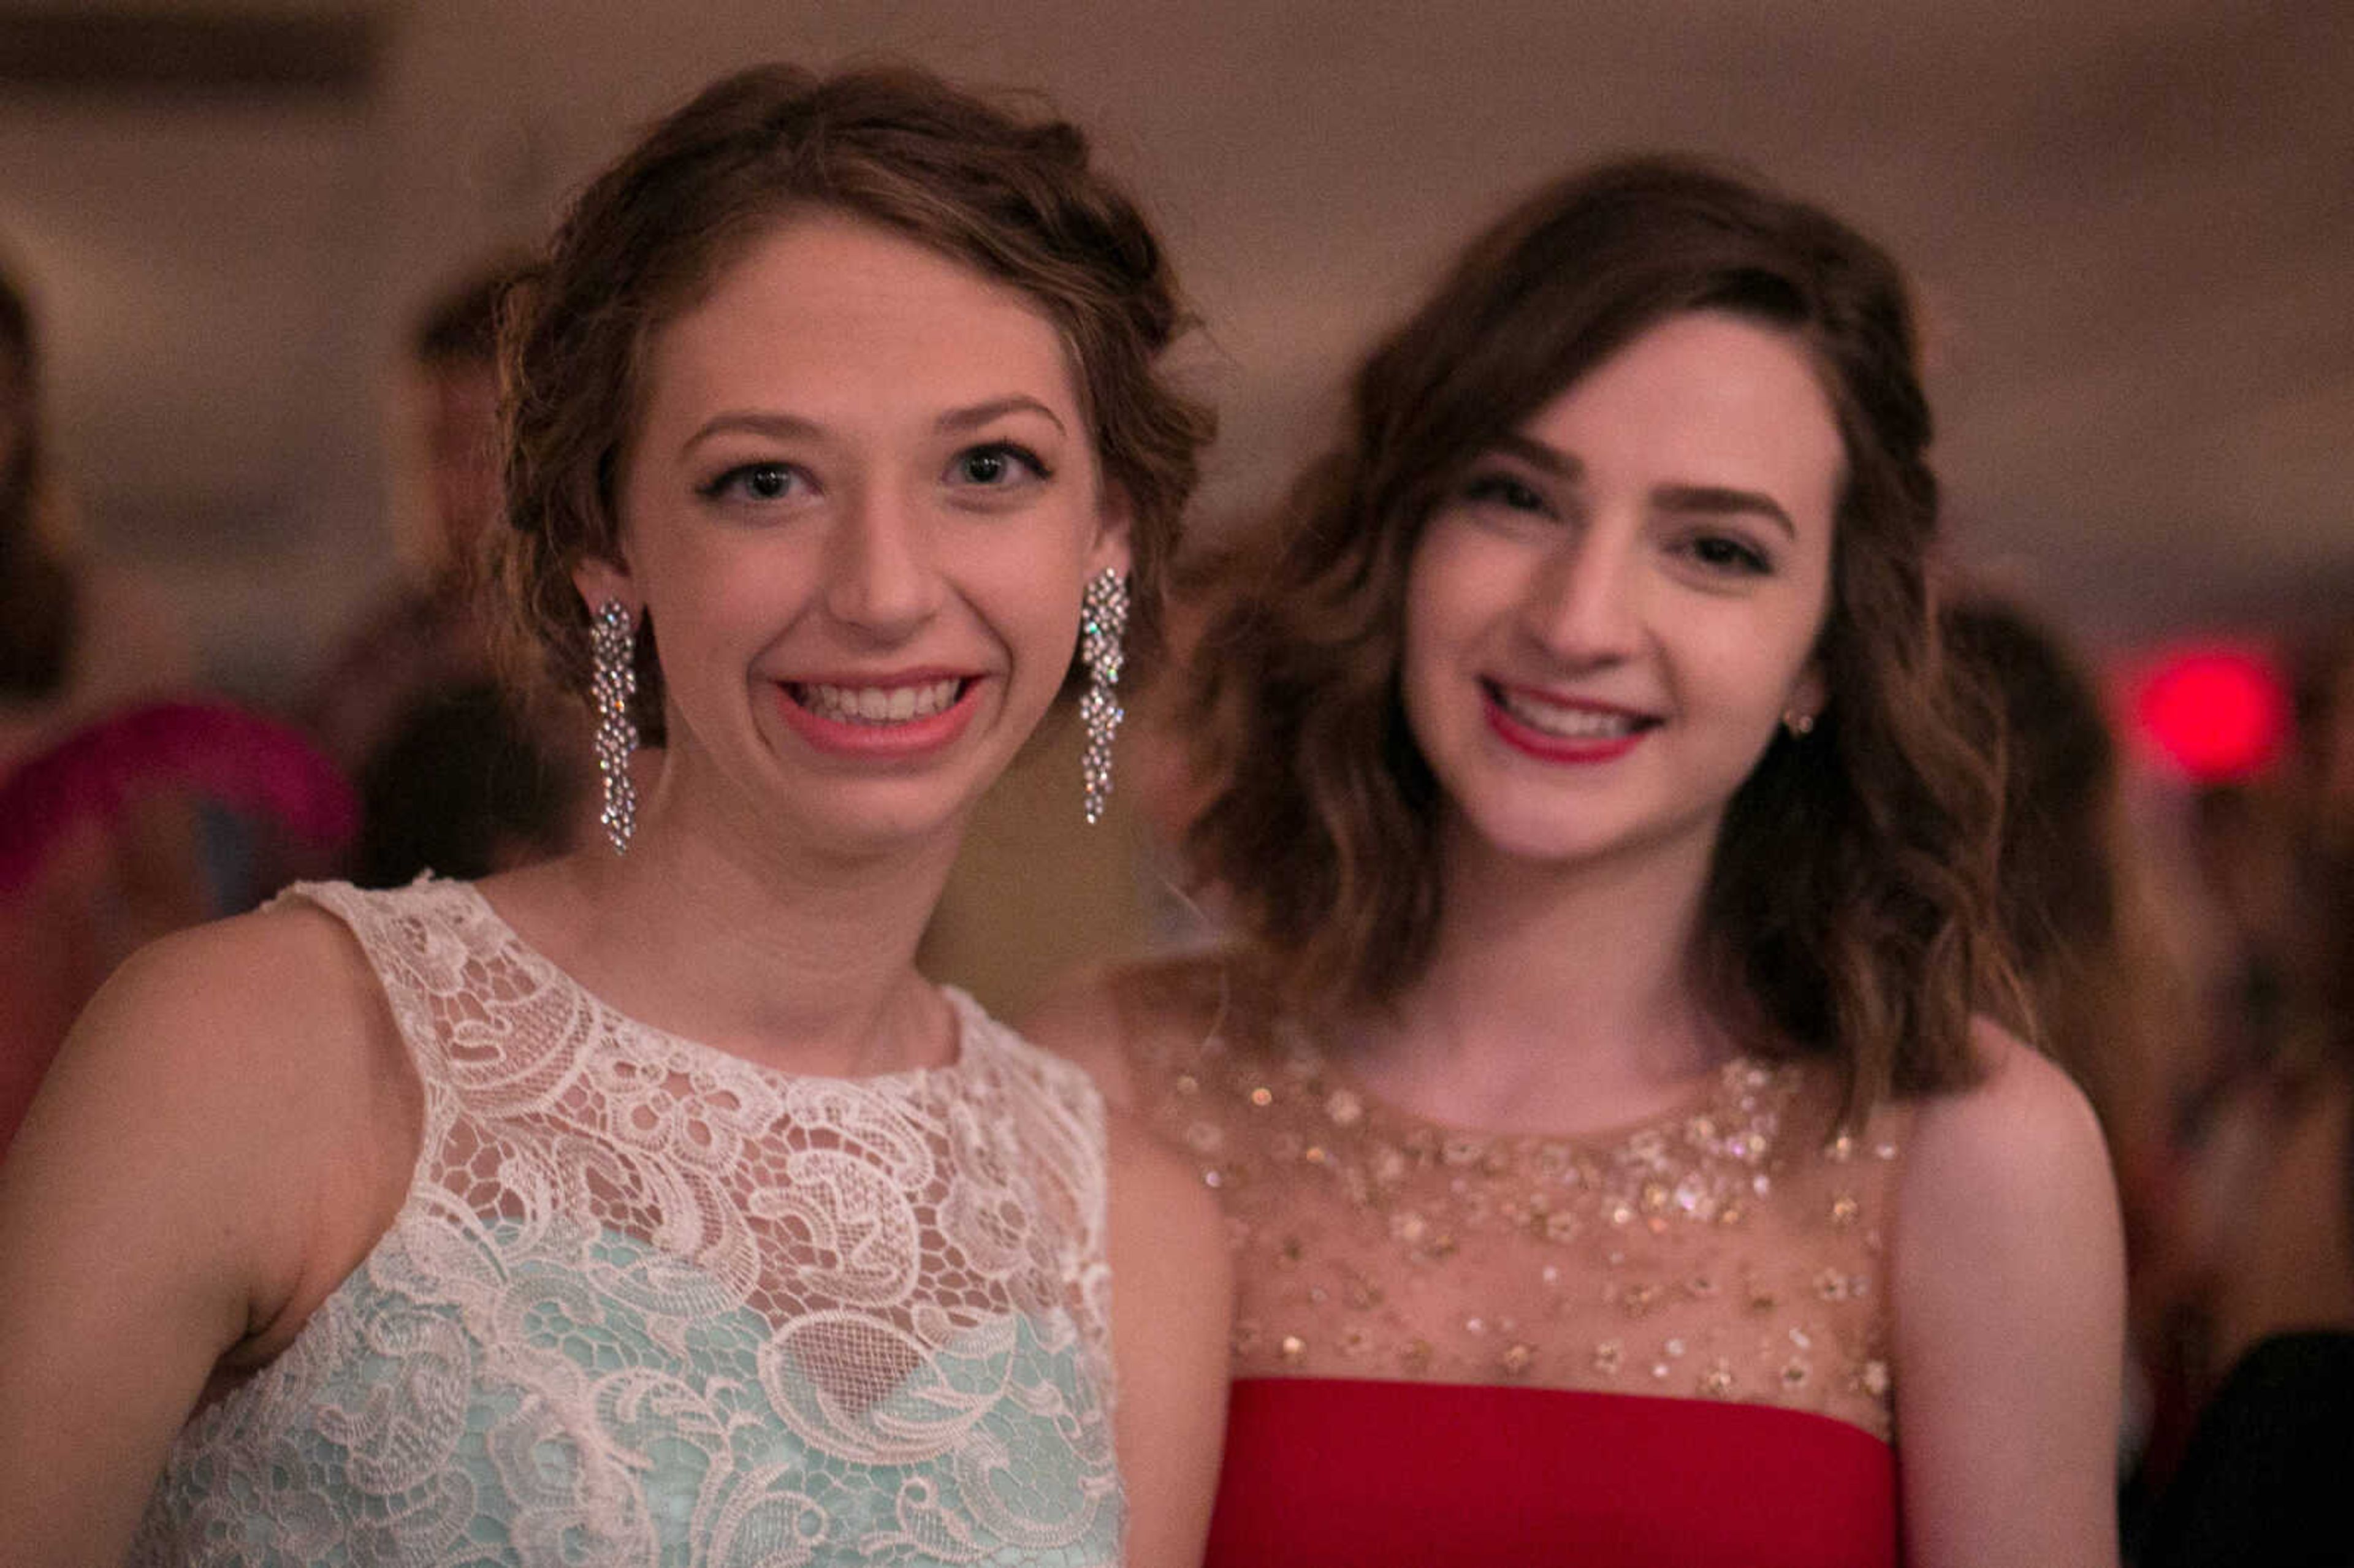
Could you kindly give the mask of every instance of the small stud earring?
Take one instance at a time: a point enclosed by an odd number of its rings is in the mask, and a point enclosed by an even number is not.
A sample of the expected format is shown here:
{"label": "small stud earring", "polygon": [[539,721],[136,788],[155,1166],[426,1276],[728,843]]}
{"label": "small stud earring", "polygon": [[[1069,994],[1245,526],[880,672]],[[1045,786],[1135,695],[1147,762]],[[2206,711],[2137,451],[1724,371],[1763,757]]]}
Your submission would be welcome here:
{"label": "small stud earring", "polygon": [[1810,734],[1816,724],[1816,715],[1810,713],[1797,711],[1786,711],[1782,719],[1783,726],[1793,737],[1803,737]]}
{"label": "small stud earring", "polygon": [[590,648],[592,658],[590,697],[596,722],[593,747],[602,789],[602,808],[599,818],[616,856],[626,855],[634,829],[636,793],[629,762],[640,741],[631,710],[637,689],[634,652],[635,616],[620,599],[609,599],[598,606],[590,620]]}

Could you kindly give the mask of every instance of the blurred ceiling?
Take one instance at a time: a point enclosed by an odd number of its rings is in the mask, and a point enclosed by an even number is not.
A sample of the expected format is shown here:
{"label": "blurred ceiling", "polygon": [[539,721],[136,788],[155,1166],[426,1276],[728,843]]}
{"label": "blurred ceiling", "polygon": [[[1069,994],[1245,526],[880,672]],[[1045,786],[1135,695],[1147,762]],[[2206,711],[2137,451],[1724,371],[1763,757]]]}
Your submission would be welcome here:
{"label": "blurred ceiling", "polygon": [[[643,5],[635,0],[407,0],[396,5],[35,5],[0,3],[0,246],[34,275],[53,322],[61,433],[101,534],[166,563],[214,603],[274,604],[289,657],[383,567],[384,370],[417,299],[484,248],[537,234],[568,190],[642,123],[718,70],[758,57],[913,58],[977,85],[1039,88],[1085,124],[1161,215],[1208,327],[1191,363],[1226,414],[1207,513],[1246,513],[1325,430],[1334,387],[1357,350],[1415,297],[1455,244],[1517,192],[1574,161],[1644,147],[1728,154],[1846,213],[1913,266],[1931,323],[1941,459],[1960,554],[2092,640],[2116,642],[2195,624],[2310,619],[2354,602],[2354,12],[2341,1],[1826,1],[1775,7],[1745,0],[1412,4],[1371,0],[807,0]],[[90,67],[104,27],[156,16],[219,42],[244,28],[276,74]],[[52,28],[48,66],[27,65],[32,26]]]}

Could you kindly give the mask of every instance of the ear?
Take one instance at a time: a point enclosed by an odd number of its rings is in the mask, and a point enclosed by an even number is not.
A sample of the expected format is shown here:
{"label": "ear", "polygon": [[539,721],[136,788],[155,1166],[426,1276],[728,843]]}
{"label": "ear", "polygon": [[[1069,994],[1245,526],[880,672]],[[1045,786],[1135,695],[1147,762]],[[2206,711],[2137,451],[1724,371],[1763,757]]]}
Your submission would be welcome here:
{"label": "ear", "polygon": [[1790,691],[1784,708],[1785,714],[1803,716],[1810,721],[1819,716],[1828,704],[1828,695],[1819,656],[1810,657]]}
{"label": "ear", "polygon": [[625,567],[606,558],[590,556],[582,558],[571,570],[571,578],[591,615],[605,602],[619,599],[630,607],[634,617],[641,609],[633,583]]}
{"label": "ear", "polygon": [[1125,577],[1133,563],[1130,544],[1132,507],[1120,488],[1108,482],[1103,486],[1102,500],[1098,507],[1098,527],[1089,553],[1086,576],[1092,577],[1108,567]]}

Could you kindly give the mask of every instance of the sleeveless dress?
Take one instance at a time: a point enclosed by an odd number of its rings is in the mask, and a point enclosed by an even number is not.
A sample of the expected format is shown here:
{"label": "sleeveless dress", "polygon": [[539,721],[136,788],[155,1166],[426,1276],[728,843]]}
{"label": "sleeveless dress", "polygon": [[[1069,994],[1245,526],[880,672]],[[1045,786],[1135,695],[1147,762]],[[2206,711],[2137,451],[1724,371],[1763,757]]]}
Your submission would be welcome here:
{"label": "sleeveless dress", "polygon": [[388,894],[318,885],[292,890],[350,925],[380,980],[425,1091],[423,1142],[406,1202],[389,1230],[273,1362],[195,1418],[175,1441],[132,1556],[138,1564],[1053,1564],[1117,1563],[1125,1511],[1112,1444],[1102,1104],[1080,1072],[1022,1042],[952,990],[960,1051],[951,1065],[861,1079],[796,1078],[633,1022],[599,1002],[518,938],[469,884],[427,881]]}
{"label": "sleeveless dress", "polygon": [[1575,1137],[1499,1135],[1444,1126],[1380,1103],[1252,984],[1241,963],[1212,955],[1132,972],[1119,983],[1140,1111],[1162,1137],[1191,1155],[1227,1213],[1237,1287],[1228,1438],[1207,1561],[1214,1568],[1564,1563],[1602,1568],[1725,1564],[1891,1568],[1900,1558],[1881,1229],[1898,1168],[1903,1111],[1884,1109],[1853,1133],[1837,1130],[1837,1086],[1821,1067],[1735,1058],[1675,1111],[1635,1127]]}

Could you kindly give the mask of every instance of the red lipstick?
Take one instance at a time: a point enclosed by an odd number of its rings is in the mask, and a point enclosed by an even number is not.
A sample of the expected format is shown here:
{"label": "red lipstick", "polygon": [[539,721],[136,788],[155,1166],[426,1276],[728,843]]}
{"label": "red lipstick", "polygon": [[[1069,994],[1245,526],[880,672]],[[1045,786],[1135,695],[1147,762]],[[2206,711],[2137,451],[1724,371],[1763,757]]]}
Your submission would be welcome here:
{"label": "red lipstick", "polygon": [[1491,732],[1511,747],[1542,762],[1567,764],[1597,764],[1615,760],[1628,754],[1656,726],[1656,720],[1612,705],[1583,701],[1559,705],[1588,712],[1624,716],[1635,721],[1632,728],[1622,734],[1591,736],[1564,736],[1538,729],[1515,715],[1502,699],[1499,686],[1482,682],[1483,713]]}

